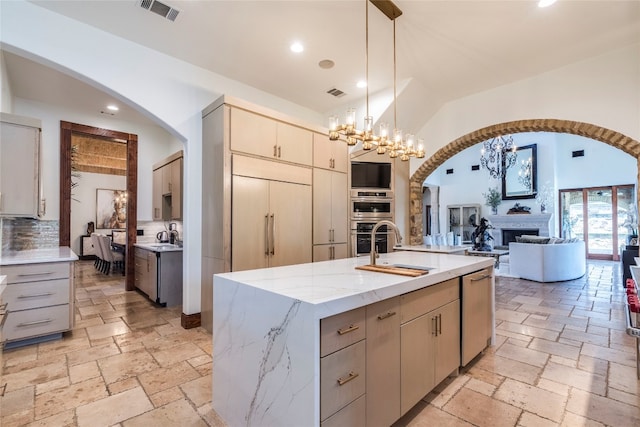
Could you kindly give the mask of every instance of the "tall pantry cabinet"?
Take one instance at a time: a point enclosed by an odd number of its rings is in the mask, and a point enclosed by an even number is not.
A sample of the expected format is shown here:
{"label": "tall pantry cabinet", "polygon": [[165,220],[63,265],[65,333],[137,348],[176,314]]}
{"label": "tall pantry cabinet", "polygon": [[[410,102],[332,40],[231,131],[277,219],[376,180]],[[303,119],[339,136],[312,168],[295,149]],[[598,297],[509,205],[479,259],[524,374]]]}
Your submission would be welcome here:
{"label": "tall pantry cabinet", "polygon": [[[319,212],[330,220],[323,233],[329,240],[320,242],[326,254],[346,255],[347,231],[347,198],[346,175],[348,159],[346,148],[337,148],[335,143],[325,146],[328,151],[322,150],[320,144],[324,130],[317,126],[305,123],[282,114],[229,96],[223,96],[203,111],[203,131],[202,256],[201,325],[211,332],[212,323],[213,274],[224,272],[305,263],[316,260],[314,254],[315,218]],[[321,185],[327,185],[329,198],[316,200],[316,187]],[[320,159],[316,152],[327,153],[320,168],[314,167]],[[336,245],[338,249],[328,249]]]}

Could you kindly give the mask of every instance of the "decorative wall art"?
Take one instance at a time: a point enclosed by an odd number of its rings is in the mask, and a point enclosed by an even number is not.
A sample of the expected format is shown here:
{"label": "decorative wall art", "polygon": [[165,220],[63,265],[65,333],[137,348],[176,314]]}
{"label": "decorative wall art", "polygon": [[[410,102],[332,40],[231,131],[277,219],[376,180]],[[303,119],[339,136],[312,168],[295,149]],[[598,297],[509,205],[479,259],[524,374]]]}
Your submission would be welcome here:
{"label": "decorative wall art", "polygon": [[126,191],[124,190],[96,189],[96,228],[103,229],[113,229],[126,228],[126,218],[127,204]]}

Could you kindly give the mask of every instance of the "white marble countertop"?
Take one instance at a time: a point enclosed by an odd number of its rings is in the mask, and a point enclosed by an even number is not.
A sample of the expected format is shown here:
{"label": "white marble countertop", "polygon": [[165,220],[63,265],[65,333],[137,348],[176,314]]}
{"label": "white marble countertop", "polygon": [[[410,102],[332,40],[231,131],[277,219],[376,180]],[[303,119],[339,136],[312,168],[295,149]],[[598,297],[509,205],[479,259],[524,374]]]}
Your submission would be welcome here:
{"label": "white marble countertop", "polygon": [[440,253],[449,254],[458,252],[462,252],[473,247],[473,245],[401,245],[393,248],[394,250],[399,251],[412,251],[425,252]]}
{"label": "white marble countertop", "polygon": [[432,268],[427,274],[417,277],[409,277],[400,275],[358,270],[354,267],[369,264],[369,257],[360,257],[313,263],[219,274],[214,275],[214,289],[216,285],[216,277],[223,278],[294,300],[313,305],[318,319],[399,295],[485,268],[493,266],[494,260],[489,258],[418,252],[401,251],[380,255],[376,263],[381,265],[400,264]]}
{"label": "white marble countertop", "polygon": [[155,252],[174,252],[178,251],[182,252],[184,247],[173,244],[165,243],[137,243],[133,246],[147,250]]}
{"label": "white marble countertop", "polygon": [[53,248],[34,249],[21,251],[13,251],[6,253],[0,255],[0,266],[40,263],[57,262],[74,261],[78,260],[78,256],[68,247],[57,247]]}

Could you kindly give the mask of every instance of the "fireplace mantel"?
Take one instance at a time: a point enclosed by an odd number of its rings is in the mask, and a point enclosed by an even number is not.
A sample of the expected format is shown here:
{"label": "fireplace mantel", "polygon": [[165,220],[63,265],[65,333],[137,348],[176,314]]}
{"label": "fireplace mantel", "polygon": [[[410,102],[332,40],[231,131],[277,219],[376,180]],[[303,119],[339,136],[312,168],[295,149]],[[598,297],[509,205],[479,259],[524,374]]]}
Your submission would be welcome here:
{"label": "fireplace mantel", "polygon": [[502,245],[502,229],[538,229],[540,236],[550,236],[550,229],[549,225],[552,214],[548,213],[543,214],[521,214],[499,215],[488,215],[487,218],[493,227],[492,234],[494,239],[495,245]]}

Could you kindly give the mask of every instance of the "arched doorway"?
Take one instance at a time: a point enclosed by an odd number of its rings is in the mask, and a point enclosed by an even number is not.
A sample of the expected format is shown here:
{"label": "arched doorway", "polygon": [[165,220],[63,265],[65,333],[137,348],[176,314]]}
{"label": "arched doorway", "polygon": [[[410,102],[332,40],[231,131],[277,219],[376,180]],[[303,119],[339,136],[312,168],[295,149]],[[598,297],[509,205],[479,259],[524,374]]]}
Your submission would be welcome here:
{"label": "arched doorway", "polygon": [[[422,244],[423,229],[422,224],[422,188],[424,180],[438,167],[451,157],[465,149],[491,138],[503,135],[526,132],[551,132],[572,134],[590,138],[610,145],[638,159],[638,181],[640,181],[640,142],[618,132],[587,123],[566,120],[548,119],[528,119],[497,124],[480,129],[465,135],[453,141],[441,148],[420,166],[410,178],[410,244],[415,245]],[[636,185],[637,198],[640,202],[640,186]]]}

